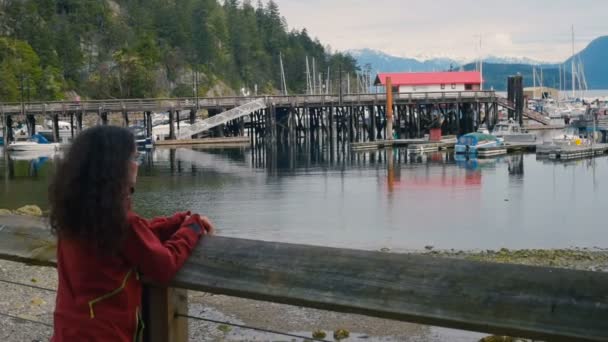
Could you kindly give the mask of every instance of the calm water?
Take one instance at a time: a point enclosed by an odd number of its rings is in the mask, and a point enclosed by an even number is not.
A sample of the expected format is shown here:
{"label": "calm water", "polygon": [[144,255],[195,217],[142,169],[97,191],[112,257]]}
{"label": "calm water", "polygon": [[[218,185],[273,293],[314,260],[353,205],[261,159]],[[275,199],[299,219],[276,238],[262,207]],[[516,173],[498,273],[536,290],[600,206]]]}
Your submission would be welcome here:
{"label": "calm water", "polygon": [[[178,210],[188,209],[206,214],[215,222],[221,235],[256,239],[374,250],[385,248],[400,250],[422,249],[428,245],[443,249],[551,248],[608,246],[608,234],[605,224],[605,211],[608,206],[608,158],[561,163],[538,160],[534,154],[510,156],[486,160],[464,160],[451,154],[437,153],[420,156],[407,156],[404,150],[329,155],[326,149],[281,152],[275,160],[244,148],[203,150],[181,149],[175,150],[159,149],[149,153],[140,169],[136,198],[136,210],[146,216],[169,214]],[[15,160],[3,154],[0,160],[0,208],[12,208],[31,203],[47,207],[46,192],[49,176],[53,171],[53,159]],[[394,160],[390,168],[387,158],[391,152]]]}

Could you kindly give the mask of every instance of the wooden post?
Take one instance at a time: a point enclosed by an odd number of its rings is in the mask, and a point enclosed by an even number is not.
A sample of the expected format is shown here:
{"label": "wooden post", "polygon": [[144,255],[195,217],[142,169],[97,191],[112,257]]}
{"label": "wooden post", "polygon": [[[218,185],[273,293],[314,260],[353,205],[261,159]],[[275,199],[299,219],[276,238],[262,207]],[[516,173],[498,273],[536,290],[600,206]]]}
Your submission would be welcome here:
{"label": "wooden post", "polygon": [[14,141],[14,132],[12,128],[13,124],[12,116],[10,114],[6,114],[6,118],[4,126],[5,128],[4,138],[5,140],[5,145],[8,145],[9,143]]}
{"label": "wooden post", "polygon": [[375,106],[373,105],[371,106],[369,106],[369,141],[375,141]]}
{"label": "wooden post", "polygon": [[28,130],[29,135],[31,136],[35,134],[36,134],[36,123],[35,116],[32,114],[27,114],[26,117],[26,119]]}
{"label": "wooden post", "polygon": [[188,306],[187,291],[181,289],[146,286],[142,300],[144,308],[143,316],[144,322],[144,342],[188,342],[188,322],[186,318],[177,316],[179,314],[188,315]]}
{"label": "wooden post", "polygon": [[195,123],[196,117],[196,109],[191,109],[189,113],[189,122],[191,125]]}
{"label": "wooden post", "polygon": [[123,116],[124,127],[129,127],[129,124],[128,113],[124,108],[122,112]]}
{"label": "wooden post", "polygon": [[385,139],[389,140],[393,140],[393,100],[392,85],[392,81],[390,77],[386,77],[386,128]]}
{"label": "wooden post", "polygon": [[151,115],[152,113],[148,111],[147,114],[146,118],[147,122],[147,136],[152,138],[153,132],[152,116]]}
{"label": "wooden post", "polygon": [[80,133],[82,130],[83,112],[79,112],[81,113],[77,113],[76,117],[78,130]]}
{"label": "wooden post", "polygon": [[457,136],[461,135],[461,128],[460,113],[460,103],[457,103],[456,106],[455,116],[456,122],[456,134]]}
{"label": "wooden post", "polygon": [[169,139],[174,141],[175,137],[174,116],[174,112],[173,110],[169,110]]}
{"label": "wooden post", "polygon": [[59,114],[54,114],[52,118],[52,122],[53,126],[52,128],[53,132],[53,137],[55,142],[59,142],[59,127],[58,120],[59,122],[58,115]]}
{"label": "wooden post", "polygon": [[70,125],[71,137],[73,140],[74,136],[74,114],[72,111],[70,114]]}
{"label": "wooden post", "polygon": [[416,116],[417,135],[416,137],[419,138],[421,137],[421,119],[422,111],[419,105],[416,106],[417,111]]}
{"label": "wooden post", "polygon": [[102,125],[108,125],[108,112],[102,112],[101,115],[101,119]]}
{"label": "wooden post", "polygon": [[180,128],[180,112],[182,111],[178,110],[176,111],[177,123],[177,129],[179,132]]}

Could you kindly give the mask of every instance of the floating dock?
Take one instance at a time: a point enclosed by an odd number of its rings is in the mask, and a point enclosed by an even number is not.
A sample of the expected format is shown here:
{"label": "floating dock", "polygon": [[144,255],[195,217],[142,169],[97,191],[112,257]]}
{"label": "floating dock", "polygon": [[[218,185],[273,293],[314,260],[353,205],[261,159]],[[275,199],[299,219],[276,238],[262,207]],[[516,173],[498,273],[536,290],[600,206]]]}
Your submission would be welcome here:
{"label": "floating dock", "polygon": [[446,136],[439,142],[434,142],[424,139],[404,139],[384,140],[380,140],[356,143],[351,143],[351,150],[356,151],[374,150],[389,147],[408,147],[408,151],[409,149],[425,152],[436,151],[442,149],[453,148],[456,142],[455,136]]}
{"label": "floating dock", "polygon": [[563,146],[557,147],[548,154],[549,159],[554,160],[568,160],[586,158],[594,157],[600,155],[606,154],[608,150],[608,144],[596,144],[592,146]]}
{"label": "floating dock", "polygon": [[426,143],[424,144],[412,144],[407,147],[407,152],[411,154],[418,154],[422,153],[439,151],[441,143]]}

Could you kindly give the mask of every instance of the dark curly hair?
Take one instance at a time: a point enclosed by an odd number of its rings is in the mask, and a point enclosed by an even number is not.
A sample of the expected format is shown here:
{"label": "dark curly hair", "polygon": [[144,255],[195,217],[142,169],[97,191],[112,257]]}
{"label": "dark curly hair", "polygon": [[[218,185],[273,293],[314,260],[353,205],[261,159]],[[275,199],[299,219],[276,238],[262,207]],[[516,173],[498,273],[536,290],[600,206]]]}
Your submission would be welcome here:
{"label": "dark curly hair", "polygon": [[50,222],[53,233],[60,238],[75,238],[89,243],[101,252],[113,254],[118,251],[128,229],[126,200],[129,195],[129,162],[135,150],[135,142],[133,134],[127,129],[110,126],[97,126],[85,130],[73,141],[69,150],[63,159],[59,161],[49,189],[50,215]]}

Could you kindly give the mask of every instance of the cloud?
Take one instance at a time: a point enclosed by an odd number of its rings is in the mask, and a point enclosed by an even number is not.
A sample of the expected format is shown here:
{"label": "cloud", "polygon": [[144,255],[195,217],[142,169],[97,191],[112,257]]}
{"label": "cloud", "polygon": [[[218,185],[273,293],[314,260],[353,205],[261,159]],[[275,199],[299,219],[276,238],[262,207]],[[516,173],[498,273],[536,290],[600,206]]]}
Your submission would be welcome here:
{"label": "cloud", "polygon": [[579,0],[575,3],[569,0],[521,0],[501,1],[462,0],[456,1],[444,0],[276,0],[290,27],[301,28],[306,27],[311,35],[338,50],[370,48],[401,56],[435,55],[471,58],[478,56],[479,35],[482,34],[482,50],[485,55],[495,55],[517,57],[524,56],[545,61],[560,61],[570,56],[570,26],[574,24],[577,34],[576,43],[577,49],[582,49],[589,41],[598,36],[608,34],[608,21],[604,18],[608,12],[608,0]]}

